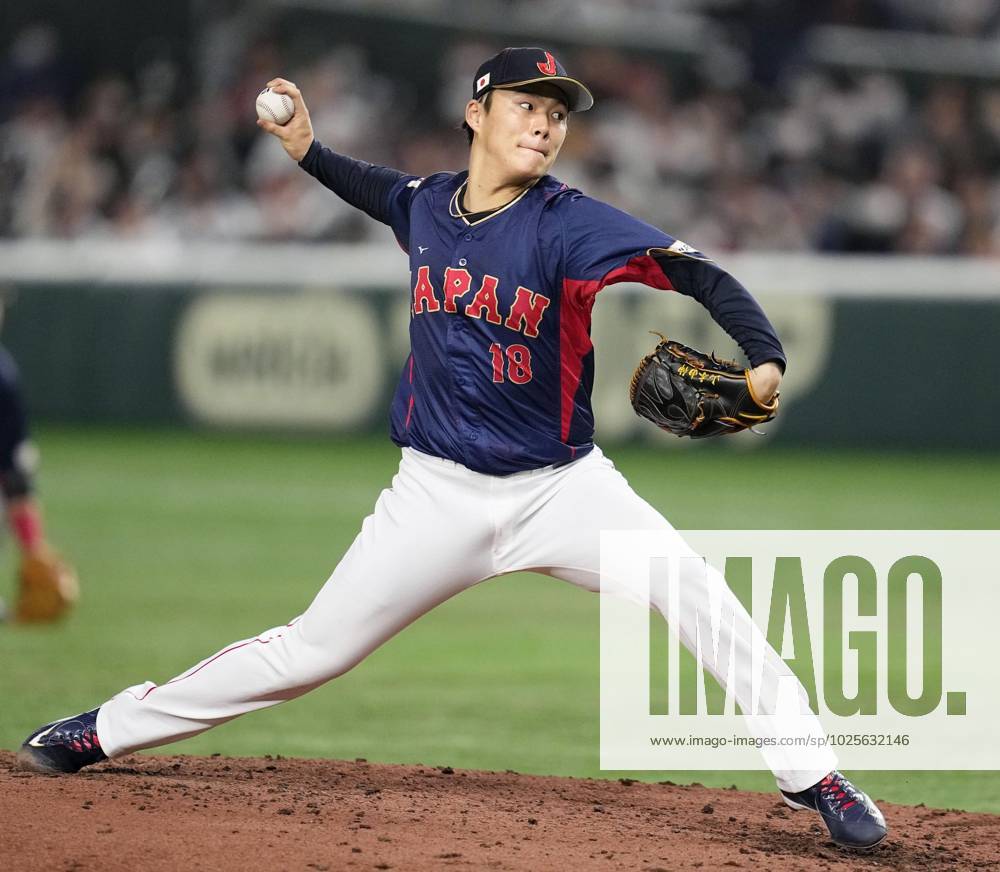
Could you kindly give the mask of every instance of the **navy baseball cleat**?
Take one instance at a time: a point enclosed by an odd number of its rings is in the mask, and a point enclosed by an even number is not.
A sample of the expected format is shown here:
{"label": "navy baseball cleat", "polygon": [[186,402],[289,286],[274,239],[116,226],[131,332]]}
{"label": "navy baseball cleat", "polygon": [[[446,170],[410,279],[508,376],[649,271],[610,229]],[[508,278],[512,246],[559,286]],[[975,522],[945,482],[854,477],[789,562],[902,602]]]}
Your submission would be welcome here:
{"label": "navy baseball cleat", "polygon": [[870,798],[851,784],[842,774],[834,770],[815,785],[801,792],[793,793],[781,791],[785,803],[792,809],[816,811],[821,815],[835,843],[843,847],[862,849],[874,847],[886,837],[887,827],[882,813]]}
{"label": "navy baseball cleat", "polygon": [[36,730],[22,745],[17,756],[19,764],[24,768],[44,773],[75,773],[83,767],[108,759],[101,747],[96,728],[97,709],[88,712],[52,722]]}

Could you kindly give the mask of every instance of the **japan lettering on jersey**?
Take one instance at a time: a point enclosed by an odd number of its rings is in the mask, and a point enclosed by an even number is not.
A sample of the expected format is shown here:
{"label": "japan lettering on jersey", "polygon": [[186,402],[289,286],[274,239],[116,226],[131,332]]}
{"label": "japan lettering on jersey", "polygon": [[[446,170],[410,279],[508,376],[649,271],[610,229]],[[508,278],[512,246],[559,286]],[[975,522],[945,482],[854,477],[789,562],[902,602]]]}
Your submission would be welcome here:
{"label": "japan lettering on jersey", "polygon": [[456,202],[468,173],[440,173],[423,180],[404,176],[389,193],[389,222],[400,245],[409,253],[411,274],[411,353],[404,367],[392,406],[391,430],[394,443],[458,462],[475,471],[500,475],[571,461],[592,450],[594,423],[591,401],[595,360],[590,336],[591,312],[597,293],[608,284],[630,280],[669,290],[671,286],[650,251],[701,258],[700,254],[657,229],[546,176],[507,207],[471,224],[457,213]]}

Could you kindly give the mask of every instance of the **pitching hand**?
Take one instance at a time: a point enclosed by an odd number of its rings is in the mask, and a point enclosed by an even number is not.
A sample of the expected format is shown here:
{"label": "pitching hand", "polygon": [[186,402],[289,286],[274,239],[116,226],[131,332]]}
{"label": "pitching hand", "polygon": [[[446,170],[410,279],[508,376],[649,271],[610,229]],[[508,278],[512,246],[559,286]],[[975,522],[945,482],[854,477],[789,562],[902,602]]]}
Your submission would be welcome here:
{"label": "pitching hand", "polygon": [[282,78],[276,78],[267,82],[267,87],[280,94],[286,94],[292,99],[294,106],[294,116],[284,125],[279,125],[272,122],[258,119],[257,125],[279,139],[286,152],[297,162],[302,160],[312,143],[314,136],[309,113],[301,93],[295,84]]}

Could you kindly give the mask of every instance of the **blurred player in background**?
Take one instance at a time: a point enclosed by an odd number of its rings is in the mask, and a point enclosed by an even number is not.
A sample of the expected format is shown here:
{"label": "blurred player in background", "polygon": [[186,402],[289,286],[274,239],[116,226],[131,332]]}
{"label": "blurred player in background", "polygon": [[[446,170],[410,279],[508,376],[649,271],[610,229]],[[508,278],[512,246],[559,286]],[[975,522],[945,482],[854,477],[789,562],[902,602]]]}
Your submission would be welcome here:
{"label": "blurred player in background", "polygon": [[[288,624],[229,646],[163,686],[148,682],[127,688],[95,710],[45,725],[27,737],[18,756],[24,766],[43,772],[72,772],[101,760],[193,736],[237,716],[294,698],[345,672],[419,616],[480,581],[523,569],[539,572],[599,592],[601,529],[656,530],[677,555],[697,557],[663,516],[636,494],[593,441],[591,311],[600,289],[617,282],[636,281],[696,298],[741,346],[751,363],[750,390],[768,403],[781,381],[786,357],[772,325],[746,289],[698,251],[655,228],[561,183],[549,174],[567,134],[569,113],[591,108],[593,95],[545,49],[513,47],[485,61],[476,72],[464,120],[470,144],[469,171],[418,177],[337,154],[316,141],[302,95],[293,83],[275,78],[267,87],[292,99],[295,111],[287,125],[259,122],[305,170],[353,206],[390,226],[410,259],[412,296],[411,355],[404,366],[391,411],[393,441],[403,449],[399,472],[363,524],[361,532],[305,613]],[[867,848],[886,837],[886,824],[875,804],[835,769],[836,757],[828,746],[809,744],[807,757],[791,752],[792,742],[771,742],[778,748],[768,760],[787,805],[820,812],[836,843]],[[752,646],[765,651],[766,679],[802,686],[746,616],[752,639],[720,625],[718,648],[750,661]],[[773,703],[757,726],[771,741],[823,733],[818,721],[807,709],[786,720]],[[697,637],[696,608],[673,615],[662,585],[650,598],[689,646]],[[709,580],[693,559],[681,580],[682,596],[694,603],[707,595]],[[727,613],[746,614],[720,576]],[[759,708],[736,687],[737,702],[745,713]]]}
{"label": "blurred player in background", "polygon": [[[46,542],[40,504],[34,494],[34,471],[37,464],[37,450],[29,438],[26,413],[16,364],[5,348],[0,344],[0,493],[7,522],[19,552],[18,593],[10,615],[0,600],[0,615],[25,623],[53,621],[63,616],[78,599],[78,583],[74,572]],[[0,326],[2,326],[3,300],[0,296]]]}

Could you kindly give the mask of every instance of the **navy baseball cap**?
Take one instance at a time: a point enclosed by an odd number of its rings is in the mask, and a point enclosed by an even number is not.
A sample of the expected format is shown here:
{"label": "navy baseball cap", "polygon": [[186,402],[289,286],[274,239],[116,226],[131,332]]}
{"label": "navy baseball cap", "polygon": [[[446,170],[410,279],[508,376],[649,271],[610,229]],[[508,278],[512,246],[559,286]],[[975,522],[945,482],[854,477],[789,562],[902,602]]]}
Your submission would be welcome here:
{"label": "navy baseball cap", "polygon": [[594,99],[590,91],[582,82],[569,76],[560,62],[547,50],[535,47],[508,47],[484,62],[476,72],[473,85],[473,99],[478,100],[492,89],[517,89],[522,86],[546,82],[550,82],[565,94],[568,110],[573,111],[585,111],[594,105]]}

